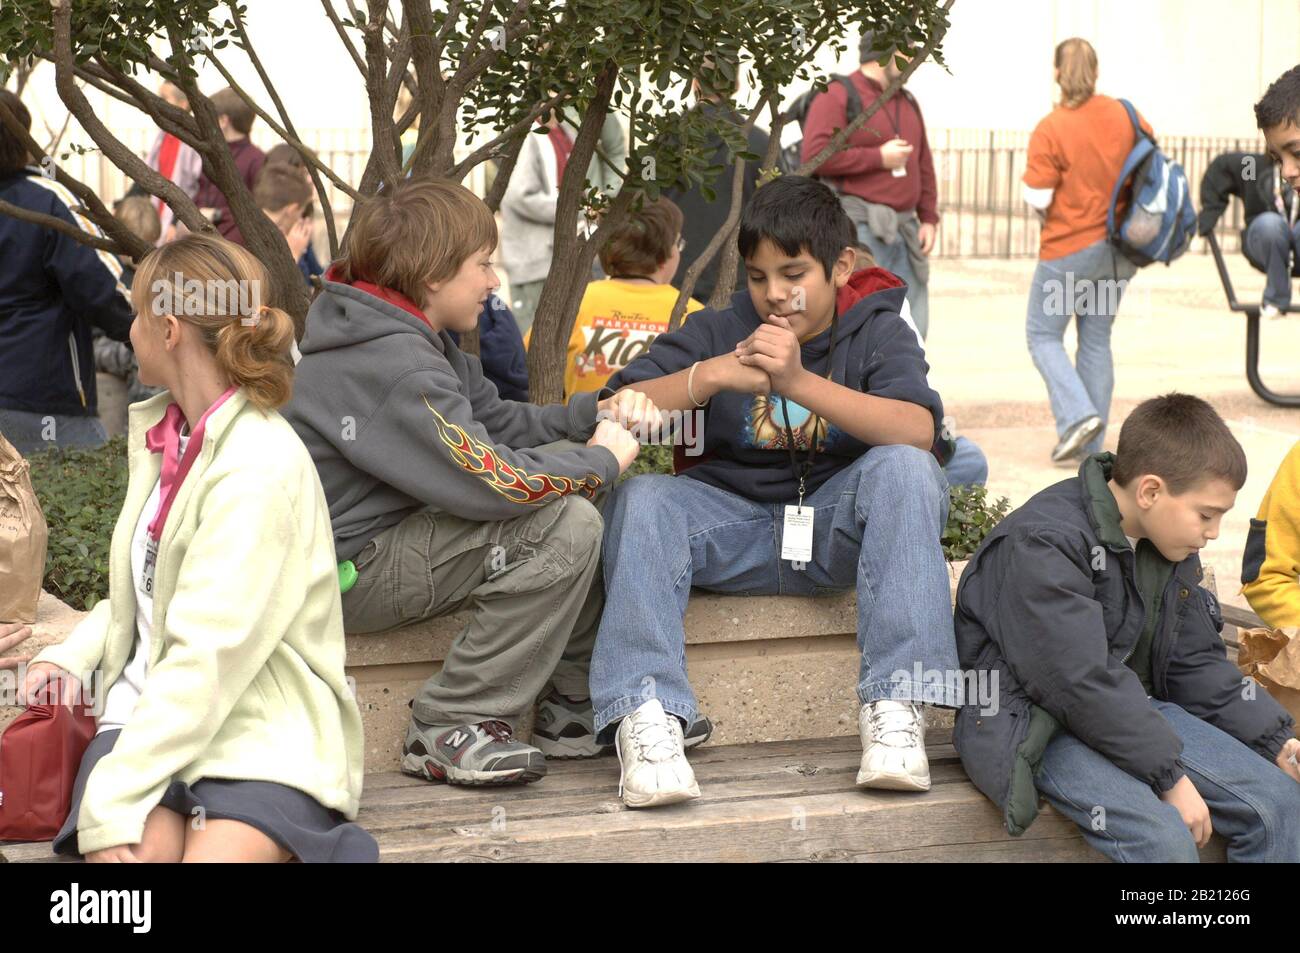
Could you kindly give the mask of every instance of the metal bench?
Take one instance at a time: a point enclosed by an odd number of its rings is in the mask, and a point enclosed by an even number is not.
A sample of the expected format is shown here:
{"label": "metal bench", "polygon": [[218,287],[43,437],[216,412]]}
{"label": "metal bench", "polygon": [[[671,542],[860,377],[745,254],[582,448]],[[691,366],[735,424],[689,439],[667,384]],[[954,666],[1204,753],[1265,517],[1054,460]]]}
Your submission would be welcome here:
{"label": "metal bench", "polygon": [[1246,353],[1246,372],[1248,381],[1253,391],[1262,399],[1277,406],[1288,407],[1300,407],[1300,394],[1279,394],[1268,387],[1261,379],[1259,370],[1260,348],[1260,304],[1243,304],[1237,300],[1221,249],[1213,230],[1206,237],[1214,257],[1230,310],[1246,315],[1247,344]]}

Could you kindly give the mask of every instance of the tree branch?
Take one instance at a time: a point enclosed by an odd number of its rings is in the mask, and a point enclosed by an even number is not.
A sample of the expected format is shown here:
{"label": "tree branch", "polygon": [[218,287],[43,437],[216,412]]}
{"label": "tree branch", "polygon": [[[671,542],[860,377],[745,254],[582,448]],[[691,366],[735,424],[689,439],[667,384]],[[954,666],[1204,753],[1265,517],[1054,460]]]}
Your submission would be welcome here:
{"label": "tree branch", "polygon": [[[743,199],[743,185],[746,160],[736,158],[732,179],[732,188],[728,213],[723,225],[717,230],[704,249],[691,264],[684,275],[678,297],[670,317],[669,331],[676,330],[680,325],[699,277],[712,261],[718,251],[728,239],[738,223]],[[764,90],[759,99],[740,128],[741,134],[747,138],[764,107],[777,101],[772,90]]]}
{"label": "tree branch", "polygon": [[114,254],[128,254],[131,252],[110,239],[92,234],[58,217],[37,212],[0,200],[0,214],[48,228],[67,235],[82,244]]}
{"label": "tree branch", "polygon": [[[231,11],[237,35],[243,41],[243,47],[273,102],[284,124],[284,128],[295,140],[300,142],[297,132],[280,96],[271,81],[245,30],[243,19],[239,12],[238,3],[228,0],[228,6]],[[322,207],[322,212],[326,225],[331,259],[337,257],[339,248],[335,221],[327,191],[314,164],[307,158],[307,168]]]}
{"label": "tree branch", "polygon": [[[911,57],[907,65],[894,80],[890,82],[876,101],[837,132],[820,152],[799,167],[794,174],[811,175],[822,163],[845,147],[850,137],[868,121],[905,83],[912,74],[931,54],[946,33],[946,26],[937,30],[923,48]],[[945,13],[952,7],[954,0],[946,0],[942,8]],[[782,121],[793,118],[787,114]]]}
{"label": "tree branch", "polygon": [[555,94],[549,99],[538,105],[524,117],[514,123],[487,143],[481,146],[463,160],[455,165],[448,173],[448,177],[457,181],[461,180],[474,166],[491,157],[500,146],[522,133],[526,133],[540,116],[560,105],[566,97],[562,94]]}
{"label": "tree branch", "polygon": [[220,73],[232,90],[244,100],[253,110],[280,138],[300,152],[309,165],[320,171],[343,192],[354,200],[361,199],[361,194],[320,160],[315,151],[306,146],[297,136],[281,126],[275,119],[253,100],[214,53],[208,53],[207,57],[209,61]]}
{"label": "tree branch", "polygon": [[[123,250],[137,260],[149,251],[151,247],[140,239],[112,215],[92,189],[65,173],[59,165],[50,158],[55,179],[67,188],[80,200],[87,215],[97,225]],[[27,148],[33,159],[44,154],[30,133],[5,105],[0,101],[0,123]],[[78,228],[73,237],[92,236]]]}
{"label": "tree branch", "polygon": [[320,0],[328,18],[332,23],[342,42],[364,80],[368,78],[366,66],[351,39],[346,33],[345,28],[333,6],[332,0]]}

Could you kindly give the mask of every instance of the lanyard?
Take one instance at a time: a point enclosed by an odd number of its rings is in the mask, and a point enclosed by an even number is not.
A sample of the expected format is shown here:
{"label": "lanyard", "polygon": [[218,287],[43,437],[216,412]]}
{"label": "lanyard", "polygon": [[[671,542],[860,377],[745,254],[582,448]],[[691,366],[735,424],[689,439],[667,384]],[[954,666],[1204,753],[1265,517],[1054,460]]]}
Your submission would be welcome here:
{"label": "lanyard", "polygon": [[[800,463],[796,454],[794,435],[789,418],[789,400],[782,396],[782,416],[793,473],[799,482],[798,491],[799,497],[798,504],[801,511],[806,489],[806,478],[811,473],[818,449],[817,435],[822,421],[820,415],[814,415],[809,442],[809,451],[804,461]],[[833,379],[833,359],[838,321],[838,307],[832,317],[827,359],[827,379]]]}
{"label": "lanyard", "polygon": [[206,421],[238,388],[232,386],[221,395],[204,413],[191,434],[187,449],[183,457],[179,453],[180,431],[184,416],[179,405],[173,402],[168,407],[162,420],[146,433],[146,446],[149,451],[163,453],[160,481],[160,497],[158,509],[147,528],[149,539],[156,545],[160,539],[168,514],[181,485],[201,450]]}

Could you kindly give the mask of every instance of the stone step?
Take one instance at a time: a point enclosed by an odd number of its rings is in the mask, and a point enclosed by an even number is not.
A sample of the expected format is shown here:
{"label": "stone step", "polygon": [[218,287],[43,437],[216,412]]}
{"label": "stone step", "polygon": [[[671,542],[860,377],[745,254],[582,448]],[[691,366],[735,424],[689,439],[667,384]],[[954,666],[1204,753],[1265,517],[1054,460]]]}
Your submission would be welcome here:
{"label": "stone step", "polygon": [[[726,596],[694,591],[685,616],[687,666],[700,707],[714,723],[713,746],[809,738],[856,735],[858,702],[855,694],[860,658],[856,643],[856,597],[852,591],[822,597]],[[410,713],[408,703],[425,679],[437,672],[452,642],[469,617],[462,612],[380,633],[347,636],[347,673],[353,678],[366,729],[366,771],[395,770]],[[951,726],[951,712],[927,708],[927,724]],[[965,563],[949,566],[953,593]],[[529,727],[527,718],[519,731],[524,738]]]}

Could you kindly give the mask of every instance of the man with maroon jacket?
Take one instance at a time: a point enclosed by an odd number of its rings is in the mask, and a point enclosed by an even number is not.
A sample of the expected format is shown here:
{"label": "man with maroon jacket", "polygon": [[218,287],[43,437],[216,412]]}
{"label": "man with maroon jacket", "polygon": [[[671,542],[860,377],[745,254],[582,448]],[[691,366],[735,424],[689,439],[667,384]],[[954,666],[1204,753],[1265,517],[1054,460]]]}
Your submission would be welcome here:
{"label": "man with maroon jacket", "polygon": [[[901,89],[849,138],[848,145],[825,161],[816,174],[839,192],[842,204],[857,228],[859,240],[868,245],[878,264],[905,280],[911,316],[923,337],[928,333],[928,256],[934,244],[938,224],[936,179],[924,123],[916,99]],[[826,147],[836,131],[847,124],[849,93],[843,82],[833,82],[813,100],[803,124],[802,161],[808,161]],[[853,115],[865,110],[882,95],[884,88],[899,75],[894,48],[878,49],[873,34],[867,33],[860,39],[860,69],[849,77],[860,101]],[[876,61],[888,57],[884,66]]]}
{"label": "man with maroon jacket", "polygon": [[[248,139],[256,115],[248,103],[231,88],[226,88],[214,94],[210,100],[218,113],[221,130],[233,157],[241,178],[251,192],[258,173],[266,162],[265,153]],[[205,171],[201,176],[195,202],[213,222],[222,237],[237,244],[244,245],[243,236],[234,219],[228,198],[208,176]]]}

